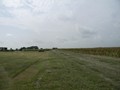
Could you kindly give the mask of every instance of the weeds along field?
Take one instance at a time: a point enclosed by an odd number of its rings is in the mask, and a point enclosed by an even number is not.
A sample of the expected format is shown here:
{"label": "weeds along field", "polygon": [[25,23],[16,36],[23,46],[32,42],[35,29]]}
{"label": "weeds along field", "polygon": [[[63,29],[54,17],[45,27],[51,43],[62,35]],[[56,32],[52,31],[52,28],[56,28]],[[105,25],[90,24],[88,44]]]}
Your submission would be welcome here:
{"label": "weeds along field", "polygon": [[105,56],[118,57],[120,58],[120,47],[114,47],[112,48],[83,48],[69,49],[62,49],[62,50],[75,52],[78,53],[88,54],[99,55]]}
{"label": "weeds along field", "polygon": [[92,55],[78,53],[74,52],[70,52],[61,50],[52,50],[50,51],[41,52],[35,51],[28,51],[4,52],[0,52],[0,90],[120,90],[120,59],[118,58],[111,57],[107,57]]}

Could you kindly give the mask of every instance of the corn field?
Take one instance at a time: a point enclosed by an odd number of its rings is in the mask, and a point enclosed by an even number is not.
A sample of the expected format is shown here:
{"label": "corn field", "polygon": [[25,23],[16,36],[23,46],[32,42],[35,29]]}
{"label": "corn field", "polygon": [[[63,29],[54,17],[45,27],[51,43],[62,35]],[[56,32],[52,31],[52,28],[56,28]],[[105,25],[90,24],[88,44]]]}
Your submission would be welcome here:
{"label": "corn field", "polygon": [[75,52],[78,53],[88,54],[97,55],[109,56],[114,57],[119,57],[120,59],[120,47],[115,47],[111,48],[81,48],[67,49],[62,49],[62,50]]}

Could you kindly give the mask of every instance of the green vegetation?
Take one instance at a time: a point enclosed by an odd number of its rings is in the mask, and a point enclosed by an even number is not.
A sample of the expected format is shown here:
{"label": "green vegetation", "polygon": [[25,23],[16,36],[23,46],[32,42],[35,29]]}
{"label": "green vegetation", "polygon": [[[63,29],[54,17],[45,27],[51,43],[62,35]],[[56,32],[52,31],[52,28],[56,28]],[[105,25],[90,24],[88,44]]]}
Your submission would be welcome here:
{"label": "green vegetation", "polygon": [[0,52],[0,90],[120,90],[120,58],[104,57],[101,56],[87,55],[79,53],[72,52],[59,50],[50,50],[52,51],[41,52],[37,52],[33,51],[29,52],[20,51],[12,52]]}
{"label": "green vegetation", "polygon": [[63,50],[70,51],[78,53],[87,54],[99,55],[108,56],[116,57],[120,57],[120,47],[115,47],[117,48],[114,47],[112,48],[85,48],[71,49],[61,49]]}

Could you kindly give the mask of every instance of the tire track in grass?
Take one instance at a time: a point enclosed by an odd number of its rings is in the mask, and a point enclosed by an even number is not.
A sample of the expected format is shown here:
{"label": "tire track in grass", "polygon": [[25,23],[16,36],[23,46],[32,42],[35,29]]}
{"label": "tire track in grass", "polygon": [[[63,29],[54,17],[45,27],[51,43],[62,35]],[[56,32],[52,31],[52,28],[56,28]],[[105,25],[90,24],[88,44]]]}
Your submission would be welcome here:
{"label": "tire track in grass", "polygon": [[[90,69],[94,72],[97,73],[95,74],[102,78],[106,81],[110,83],[111,83],[112,87],[113,85],[115,89],[118,90],[120,89],[119,82],[118,80],[116,83],[115,76],[113,79],[112,77],[116,75],[113,73],[120,73],[120,70],[119,72],[118,68],[113,67],[107,63],[103,62],[99,62],[101,61],[95,59],[94,57],[93,59],[91,55],[88,59],[88,55],[87,57],[83,56],[85,57],[82,56],[82,57],[74,55],[74,56],[70,53],[60,52],[62,51],[55,51],[57,52],[52,52],[58,55],[62,55],[60,56],[63,57],[67,59],[71,58],[72,59],[76,62],[76,66],[78,64]],[[105,68],[105,70],[113,71],[111,72],[114,74],[110,74],[113,76],[111,77],[106,76],[106,74],[103,70],[101,71],[102,70],[98,68]],[[84,61],[82,63],[79,61]],[[96,58],[99,59],[101,58]]]}
{"label": "tire track in grass", "polygon": [[[108,88],[109,90],[113,90],[109,88],[110,84],[106,84],[106,86],[102,88],[103,87],[99,87],[101,86],[99,85],[104,86],[105,82],[106,83],[101,77],[100,78],[98,74],[97,76],[97,73],[92,70],[88,67],[86,67],[87,62],[83,62],[82,60],[78,61],[79,59],[69,57],[73,54],[70,55],[70,56],[67,54],[63,54],[62,52],[62,54],[59,52],[52,52],[55,54],[60,58],[63,60],[63,59],[69,63],[67,64],[72,64],[68,67],[71,71],[75,71],[74,70],[78,72],[74,75],[75,77],[79,75],[78,79],[77,79],[79,83],[80,81],[83,83],[80,84],[81,88],[80,86],[81,90],[83,87],[81,86],[86,86],[84,88],[85,90],[89,90],[90,89],[91,90],[96,90],[97,87],[102,89],[105,90]],[[86,88],[90,88],[88,89]]]}
{"label": "tire track in grass", "polygon": [[[39,83],[38,83],[40,79],[35,79],[38,78],[38,74],[42,73],[41,72],[41,70],[42,68],[41,69],[39,68],[44,66],[43,64],[46,64],[46,61],[48,61],[48,59],[43,59],[38,62],[34,64],[21,73],[16,77],[13,79],[14,83],[14,90],[17,90],[15,89],[19,88],[19,90],[30,90],[28,89],[32,90],[36,90],[36,88],[40,87]],[[40,67],[37,66],[41,65],[40,66]],[[42,74],[43,76],[43,73]]]}
{"label": "tire track in grass", "polygon": [[[79,60],[85,63],[89,63],[88,64],[87,66],[92,65],[96,66],[103,67],[110,70],[119,72],[120,70],[119,71],[120,68],[113,67],[112,65],[106,62],[100,61],[101,58],[99,57],[100,58],[95,58],[95,56],[91,56],[90,54],[90,56],[86,55],[87,56],[83,55],[79,56],[74,54],[76,56],[73,56],[70,54],[62,52],[57,52],[59,53],[66,57],[67,59],[67,57],[70,58],[76,59],[74,60],[78,63],[80,63]],[[108,56],[108,58],[109,58],[109,57]],[[104,58],[103,59],[104,61]]]}
{"label": "tire track in grass", "polygon": [[18,74],[17,75],[17,76],[13,78],[15,82],[17,79],[17,81],[26,80],[24,79],[29,80],[31,80],[33,76],[37,74],[39,71],[39,69],[37,69],[37,65],[45,61],[45,59],[41,59],[43,60],[38,60],[31,64],[23,70],[21,70],[23,71]]}
{"label": "tire track in grass", "polygon": [[14,78],[16,77],[23,72],[28,68],[35,64],[39,62],[39,60],[35,60],[37,61],[31,63],[28,65],[24,67],[21,68],[23,69],[21,69],[16,73],[11,77]]}
{"label": "tire track in grass", "polygon": [[9,77],[7,72],[2,65],[1,67],[0,65],[0,90],[12,90],[12,81],[10,77]]}

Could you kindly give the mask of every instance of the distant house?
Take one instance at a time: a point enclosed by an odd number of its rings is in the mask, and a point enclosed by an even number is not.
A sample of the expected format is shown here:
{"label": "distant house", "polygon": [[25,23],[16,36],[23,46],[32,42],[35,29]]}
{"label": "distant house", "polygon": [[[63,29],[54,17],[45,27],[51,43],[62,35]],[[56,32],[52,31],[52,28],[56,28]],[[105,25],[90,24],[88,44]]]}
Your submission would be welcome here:
{"label": "distant house", "polygon": [[0,47],[0,51],[7,51],[7,47]]}

